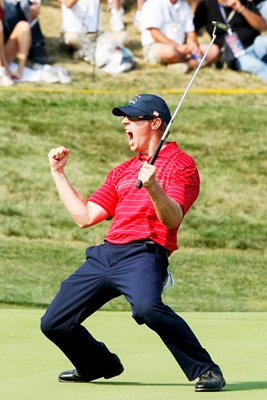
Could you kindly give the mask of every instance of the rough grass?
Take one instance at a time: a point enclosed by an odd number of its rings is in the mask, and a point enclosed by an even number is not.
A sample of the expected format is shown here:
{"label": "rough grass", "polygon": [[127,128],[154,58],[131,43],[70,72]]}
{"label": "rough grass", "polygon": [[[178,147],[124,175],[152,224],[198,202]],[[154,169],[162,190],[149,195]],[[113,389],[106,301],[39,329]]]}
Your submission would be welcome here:
{"label": "rough grass", "polygon": [[[103,180],[108,170],[130,155],[118,118],[111,117],[110,110],[114,105],[125,101],[126,94],[102,95],[32,92],[24,93],[11,91],[8,96],[1,95],[0,115],[5,124],[0,127],[1,140],[0,151],[2,161],[0,203],[1,240],[0,244],[2,277],[1,302],[44,305],[48,304],[57,290],[60,281],[84,261],[84,249],[89,245],[101,242],[108,227],[107,222],[86,230],[79,230],[70,219],[59,200],[50,175],[47,159],[47,151],[52,147],[63,143],[71,149],[71,157],[66,171],[70,179],[84,195],[89,195]],[[165,298],[174,308],[186,310],[266,310],[265,286],[266,278],[266,205],[262,199],[265,183],[264,139],[266,123],[266,98],[261,95],[233,96],[192,95],[172,129],[171,138],[194,157],[200,169],[202,188],[199,199],[183,223],[179,236],[180,251],[170,258],[170,267],[175,276],[176,285],[166,293]],[[107,305],[106,309],[129,309],[123,298]],[[176,99],[174,95],[166,95],[170,106],[174,110]]]}

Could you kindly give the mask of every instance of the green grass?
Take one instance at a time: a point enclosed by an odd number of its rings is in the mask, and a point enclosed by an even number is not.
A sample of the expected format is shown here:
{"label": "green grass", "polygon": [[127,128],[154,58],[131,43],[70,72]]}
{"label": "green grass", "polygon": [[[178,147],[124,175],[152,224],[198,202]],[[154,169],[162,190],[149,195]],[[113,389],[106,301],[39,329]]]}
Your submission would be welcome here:
{"label": "green grass", "polygon": [[[0,92],[0,116],[3,123],[0,127],[1,180],[0,185],[0,227],[1,283],[0,302],[12,304],[47,305],[57,291],[60,281],[83,262],[85,247],[101,242],[109,226],[109,221],[83,231],[76,227],[61,204],[50,174],[47,158],[49,148],[62,144],[71,148],[71,156],[66,170],[68,176],[78,190],[87,196],[101,183],[109,169],[131,156],[119,119],[111,115],[111,109],[116,105],[123,104],[130,98],[127,92],[88,95],[83,93],[19,92]],[[265,283],[267,278],[266,263],[266,205],[264,199],[266,184],[266,116],[267,95],[202,95],[191,94],[186,101],[172,128],[169,140],[177,140],[180,147],[191,154],[199,167],[202,183],[201,195],[183,223],[179,235],[180,251],[170,258],[170,268],[174,273],[176,285],[164,295],[167,302],[177,309],[189,311],[200,310],[241,311],[266,311]],[[108,304],[105,309],[130,310],[123,298]],[[169,93],[164,96],[173,112],[177,104],[177,95]]]}
{"label": "green grass", "polygon": [[[177,310],[220,311],[247,311],[264,310],[266,300],[265,287],[266,264],[262,258],[261,252],[256,251],[193,249],[186,249],[172,256],[170,268],[175,277],[175,286],[163,293],[164,301]],[[49,304],[58,289],[59,283],[84,261],[84,252],[85,244],[76,240],[63,243],[58,241],[29,239],[31,240],[9,238],[1,243],[1,258],[4,262],[4,276],[2,282],[1,294],[2,302],[13,304],[36,305],[43,306]],[[123,297],[116,299],[104,306],[104,310],[130,310],[129,306]]]}
{"label": "green grass", "polygon": [[[72,85],[20,84],[10,89],[0,91],[0,146],[1,168],[0,193],[0,234],[1,278],[0,303],[46,306],[54,296],[61,281],[83,262],[85,247],[102,242],[109,225],[108,221],[84,231],[76,227],[61,204],[50,175],[47,154],[50,148],[63,144],[71,148],[71,157],[66,170],[69,178],[80,192],[89,196],[101,183],[110,169],[131,156],[119,120],[111,115],[111,109],[116,105],[125,104],[135,93],[150,92],[164,96],[173,113],[192,76],[171,74],[165,66],[149,66],[144,63],[138,34],[131,23],[134,7],[127,3],[125,19],[129,39],[128,46],[134,50],[138,63],[137,69],[114,77],[96,69],[96,79],[92,81],[92,67],[86,63],[74,61],[59,48],[60,24],[60,4],[53,0],[46,0],[42,7],[41,20],[49,51],[58,65],[66,67],[73,76]],[[266,260],[266,154],[267,96],[263,94],[200,94],[193,91],[208,89],[267,89],[255,76],[228,70],[219,71],[209,67],[200,71],[172,127],[169,140],[176,140],[181,148],[193,156],[199,168],[202,182],[200,197],[183,222],[179,235],[180,251],[172,255],[170,263],[176,282],[175,287],[164,294],[164,300],[177,310],[191,311],[267,311],[265,283],[267,279]],[[120,298],[105,306],[105,310],[130,310],[124,299]],[[104,29],[108,27],[109,14],[105,6],[103,12]]]}
{"label": "green grass", "polygon": [[88,319],[85,325],[96,338],[105,342],[111,351],[118,353],[125,367],[124,374],[107,381],[101,379],[89,384],[64,384],[57,381],[58,374],[65,369],[71,368],[69,362],[61,352],[39,332],[39,320],[43,313],[42,309],[1,308],[0,319],[2,339],[0,343],[1,359],[0,372],[2,377],[1,384],[1,398],[7,400],[44,400],[51,399],[56,400],[87,399],[146,400],[150,399],[161,400],[175,400],[179,398],[186,400],[197,398],[204,400],[208,398],[216,399],[242,400],[246,399],[265,400],[267,395],[266,366],[267,362],[266,341],[267,317],[266,313],[183,313],[182,315],[193,329],[203,345],[210,353],[215,362],[220,364],[227,382],[225,390],[221,393],[194,393],[194,382],[188,382],[178,365],[155,333],[144,326],[138,326],[132,319],[129,312],[98,312]]}
{"label": "green grass", "polygon": [[[99,380],[91,384],[65,385],[57,382],[58,372],[72,367],[62,354],[39,331],[39,321],[44,309],[54,296],[61,281],[83,262],[85,247],[101,242],[109,226],[109,222],[81,231],[73,223],[60,202],[50,175],[47,154],[50,148],[62,144],[70,147],[71,153],[67,174],[78,190],[87,196],[102,182],[108,170],[129,157],[130,153],[118,119],[110,115],[113,106],[123,104],[136,93],[149,92],[164,96],[173,112],[192,75],[171,75],[166,68],[146,65],[142,59],[139,39],[131,23],[133,11],[126,13],[126,27],[130,34],[129,46],[135,53],[138,63],[137,69],[115,77],[96,69],[96,79],[92,80],[92,67],[85,63],[73,61],[59,49],[58,40],[60,33],[60,4],[54,0],[45,0],[42,6],[41,18],[49,52],[55,58],[56,64],[68,68],[73,78],[72,85],[20,84],[13,88],[0,90],[0,155],[1,159],[0,200],[0,307],[1,396],[4,400],[91,399],[142,400],[191,399],[196,398],[217,400],[223,396],[230,400],[265,400],[267,393],[266,371],[267,357],[266,350],[267,309],[266,292],[266,156],[267,96],[263,94],[193,94],[194,90],[225,89],[267,89],[256,77],[227,70],[204,69],[200,72],[175,121],[170,137],[195,158],[200,171],[202,183],[199,199],[186,217],[179,234],[180,251],[172,255],[169,264],[176,281],[175,286],[163,294],[164,301],[181,314],[189,323],[202,343],[221,366],[228,384],[223,393],[194,394],[193,383],[189,383],[171,356],[154,333],[144,326],[137,326],[130,316],[129,306],[122,297],[111,302],[84,323],[92,333],[120,355],[126,370],[121,376],[109,381]],[[107,22],[108,14],[105,10],[103,19]],[[26,305],[32,307],[27,309],[16,305]]]}

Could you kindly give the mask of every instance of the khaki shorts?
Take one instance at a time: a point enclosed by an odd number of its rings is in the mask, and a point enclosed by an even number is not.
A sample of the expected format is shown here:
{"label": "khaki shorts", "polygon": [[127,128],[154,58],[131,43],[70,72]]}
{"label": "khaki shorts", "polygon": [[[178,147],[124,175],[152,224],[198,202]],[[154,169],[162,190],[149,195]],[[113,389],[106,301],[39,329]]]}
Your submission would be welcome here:
{"label": "khaki shorts", "polygon": [[162,45],[159,43],[153,43],[143,47],[143,51],[144,59],[151,64],[159,64],[161,63],[159,54],[159,50]]}
{"label": "khaki shorts", "polygon": [[73,49],[77,49],[81,48],[81,43],[80,39],[81,35],[79,33],[75,32],[66,32],[62,34],[62,42],[68,47]]}

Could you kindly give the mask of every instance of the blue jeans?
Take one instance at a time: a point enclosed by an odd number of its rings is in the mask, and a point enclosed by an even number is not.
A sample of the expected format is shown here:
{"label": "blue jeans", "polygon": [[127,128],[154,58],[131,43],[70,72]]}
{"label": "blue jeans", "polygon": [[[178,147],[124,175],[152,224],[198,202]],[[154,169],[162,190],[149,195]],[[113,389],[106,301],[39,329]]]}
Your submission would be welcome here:
{"label": "blue jeans", "polygon": [[81,323],[108,301],[123,294],[131,305],[133,317],[138,324],[145,324],[157,333],[171,352],[189,380],[193,380],[212,367],[217,368],[208,353],[201,345],[185,321],[170,308],[162,302],[161,293],[163,279],[166,275],[168,264],[167,252],[160,246],[141,241],[122,245],[114,245],[107,242],[101,245],[88,248],[86,252],[86,262],[73,274],[62,283],[60,290],[42,318],[41,327],[42,332],[54,343],[58,346],[74,365],[78,371],[86,376],[107,353],[107,349],[89,333]]}
{"label": "blue jeans", "polygon": [[248,72],[257,76],[263,81],[267,83],[267,36],[260,36],[255,39],[253,44],[246,49],[244,55],[235,60],[235,65],[236,69],[241,71]]}

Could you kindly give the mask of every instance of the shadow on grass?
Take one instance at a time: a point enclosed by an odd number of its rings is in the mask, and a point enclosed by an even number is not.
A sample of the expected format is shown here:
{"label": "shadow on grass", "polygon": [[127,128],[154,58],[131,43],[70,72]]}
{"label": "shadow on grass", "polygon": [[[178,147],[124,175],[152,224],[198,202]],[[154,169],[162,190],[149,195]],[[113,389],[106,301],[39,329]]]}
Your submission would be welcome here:
{"label": "shadow on grass", "polygon": [[[255,381],[253,382],[239,382],[227,384],[226,388],[222,391],[245,391],[252,390],[267,389],[267,381]],[[162,387],[166,386],[170,387],[173,386],[177,387],[184,386],[192,386],[192,384],[190,383],[161,383],[135,382],[92,382],[93,384],[98,385],[103,385],[126,386],[155,386]]]}
{"label": "shadow on grass", "polygon": [[139,382],[92,382],[93,384],[98,385],[106,385],[125,386],[164,386],[178,386],[176,387],[183,386],[192,386],[192,384],[188,384],[170,383],[157,383]]}
{"label": "shadow on grass", "polygon": [[225,391],[244,391],[262,389],[267,389],[267,381],[256,381],[252,382],[239,382],[227,384]]}

